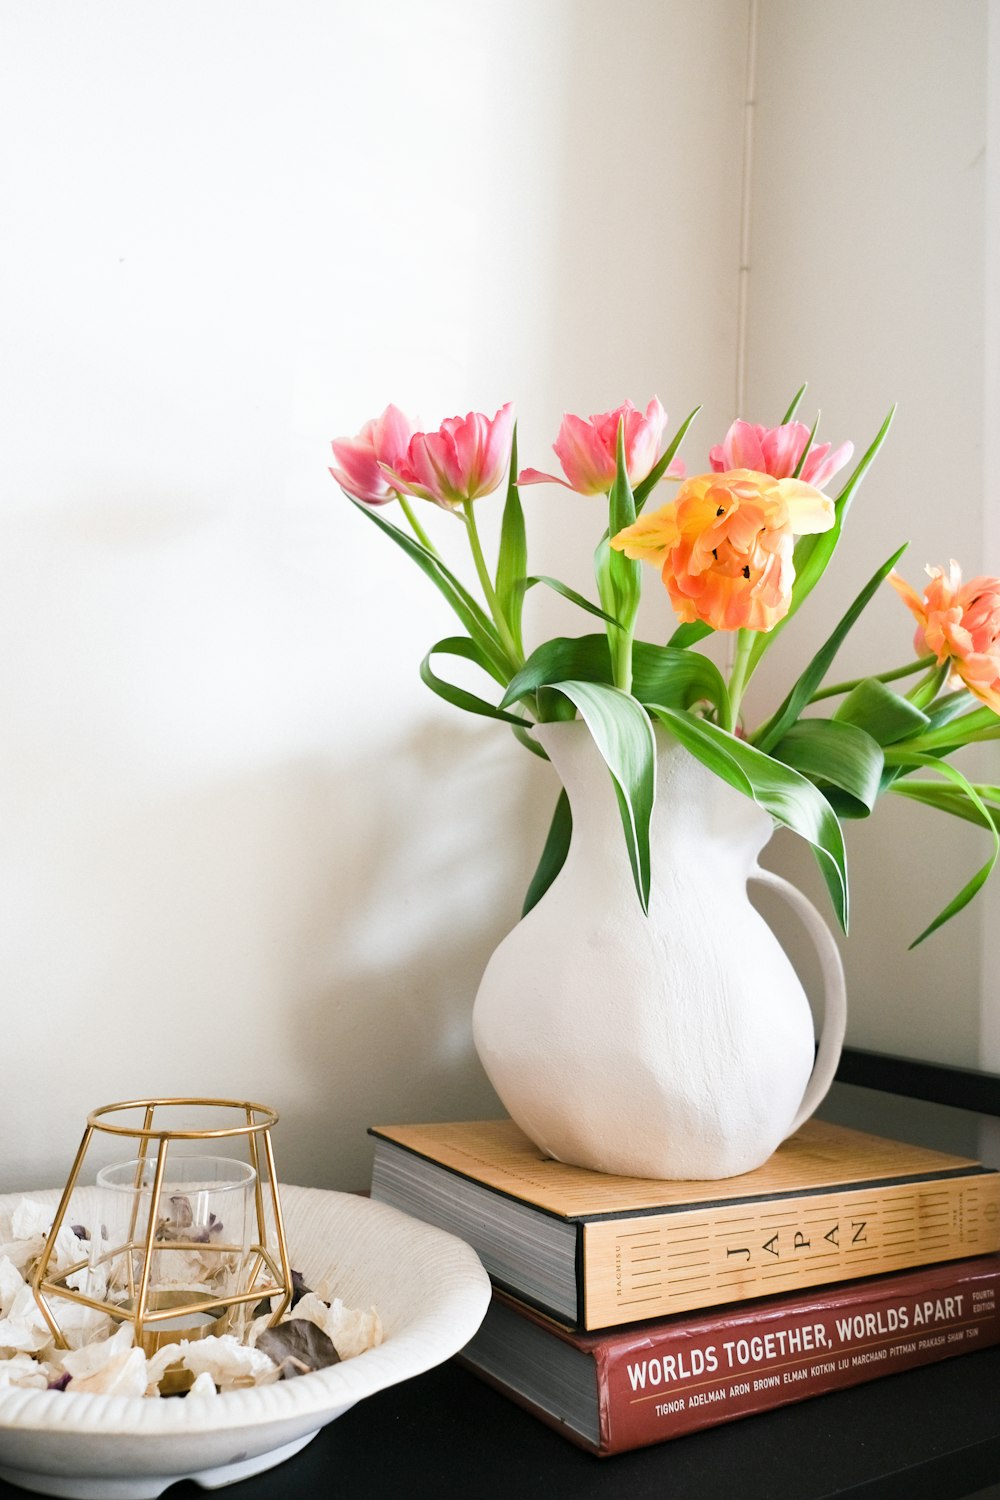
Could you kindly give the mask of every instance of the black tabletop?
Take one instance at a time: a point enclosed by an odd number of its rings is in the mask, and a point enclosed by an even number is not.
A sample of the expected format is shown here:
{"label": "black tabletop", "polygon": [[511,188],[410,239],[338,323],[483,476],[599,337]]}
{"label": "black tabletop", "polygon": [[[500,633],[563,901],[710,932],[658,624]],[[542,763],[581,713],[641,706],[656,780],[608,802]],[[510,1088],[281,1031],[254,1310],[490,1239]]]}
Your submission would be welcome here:
{"label": "black tabletop", "polygon": [[[957,1500],[1000,1480],[1000,1351],[997,1347],[816,1398],[653,1447],[602,1460],[588,1455],[452,1362],[366,1400],[325,1428],[299,1455],[274,1469],[225,1489],[227,1500],[306,1500],[330,1494],[341,1500],[452,1500],[511,1500],[512,1495],[530,1500],[618,1500],[833,1500]],[[170,1500],[205,1500],[205,1491],[188,1481],[169,1490]],[[0,1498],[23,1496],[25,1492],[0,1483]]]}

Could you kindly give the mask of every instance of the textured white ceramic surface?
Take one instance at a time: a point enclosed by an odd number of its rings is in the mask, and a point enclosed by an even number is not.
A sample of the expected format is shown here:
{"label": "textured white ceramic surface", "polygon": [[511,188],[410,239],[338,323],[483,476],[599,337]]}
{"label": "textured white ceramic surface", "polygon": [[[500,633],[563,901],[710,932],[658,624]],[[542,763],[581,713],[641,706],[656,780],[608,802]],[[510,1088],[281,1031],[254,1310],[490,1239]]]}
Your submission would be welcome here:
{"label": "textured white ceramic surface", "polygon": [[[536,731],[567,788],[573,816],[572,842],[564,867],[544,896],[499,946],[486,969],[474,1006],[474,1043],[492,1083],[511,1116],[541,1149],[560,1160],[605,1172],[655,1178],[724,1178],[756,1168],[816,1108],[832,1081],[846,1025],[846,1001],[839,952],[823,919],[797,890],[756,863],[773,830],[772,818],[747,797],[722,782],[665,733],[657,733],[657,791],[651,830],[652,887],[647,918],[638,902],[611,779],[584,724],[577,721],[542,725]],[[826,992],[823,1034],[814,1072],[814,1025],[805,993],[780,944],[747,898],[749,879],[763,880],[789,901],[812,936],[820,958]]]}
{"label": "textured white ceramic surface", "polygon": [[[478,1327],[488,1306],[490,1283],[475,1253],[460,1240],[381,1203],[347,1194],[284,1186],[282,1198],[291,1261],[311,1285],[326,1277],[348,1307],[377,1307],[386,1333],[381,1346],[325,1370],[268,1386],[220,1395],[216,1400],[150,1399],[11,1389],[0,1389],[0,1477],[38,1493],[87,1500],[149,1500],[183,1477],[211,1489],[271,1467],[301,1448],[321,1427],[370,1394],[435,1366],[463,1347]],[[0,1197],[0,1212],[9,1211],[27,1195],[55,1204],[57,1192]],[[85,1217],[90,1190],[82,1189],[78,1212]]]}

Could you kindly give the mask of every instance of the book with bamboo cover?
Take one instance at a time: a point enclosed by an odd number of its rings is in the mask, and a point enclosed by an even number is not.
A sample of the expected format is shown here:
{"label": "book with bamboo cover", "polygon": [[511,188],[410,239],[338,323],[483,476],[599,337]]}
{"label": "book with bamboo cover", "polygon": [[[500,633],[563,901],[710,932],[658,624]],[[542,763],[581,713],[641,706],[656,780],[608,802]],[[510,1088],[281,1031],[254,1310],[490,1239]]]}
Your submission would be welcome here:
{"label": "book with bamboo cover", "polygon": [[496,1290],[483,1324],[458,1357],[459,1362],[582,1447],[604,1456],[672,1439],[691,1432],[1000,1343],[1000,1255],[905,1271],[605,1332],[575,1333]]}
{"label": "book with bamboo cover", "polygon": [[375,1148],[371,1195],[459,1235],[473,1245],[496,1284],[571,1326],[596,1329],[1000,1250],[1000,1173],[975,1161],[812,1119],[762,1166],[740,1177],[713,1181],[666,1181],[602,1175],[547,1159],[511,1120],[371,1127]]}

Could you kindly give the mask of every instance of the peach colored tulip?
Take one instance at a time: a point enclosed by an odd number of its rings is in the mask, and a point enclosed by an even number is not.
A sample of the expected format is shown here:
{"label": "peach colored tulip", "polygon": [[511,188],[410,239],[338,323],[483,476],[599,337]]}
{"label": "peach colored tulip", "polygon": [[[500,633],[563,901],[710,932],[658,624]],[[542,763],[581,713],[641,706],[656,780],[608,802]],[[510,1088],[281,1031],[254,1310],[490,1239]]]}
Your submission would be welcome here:
{"label": "peach colored tulip", "polygon": [[962,685],[996,712],[1000,714],[1000,578],[981,576],[963,584],[959,565],[952,559],[947,575],[942,568],[927,566],[926,571],[930,579],[922,599],[908,582],[894,572],[888,577],[919,623],[914,638],[914,649],[919,657],[932,653],[941,664],[949,660],[952,666],[951,683],[955,688]]}
{"label": "peach colored tulip", "polygon": [[[631,486],[637,485],[648,475],[663,451],[667,414],[655,396],[642,415],[630,400],[614,410],[586,419],[570,414],[565,414],[553,447],[564,471],[566,479],[530,468],[522,470],[518,477],[518,484],[556,483],[582,494],[609,493],[614,483],[617,470],[617,445],[619,425],[624,422],[626,468]],[[670,473],[683,473],[682,464],[671,464]]]}
{"label": "peach colored tulip", "polygon": [[387,478],[383,466],[394,467],[406,452],[412,433],[412,424],[398,408],[390,404],[379,417],[366,423],[357,437],[335,439],[331,446],[340,468],[331,467],[330,472],[347,494],[353,498],[368,504],[381,505],[398,497],[398,490]]}
{"label": "peach colored tulip", "polygon": [[794,577],[792,555],[795,535],[825,531],[834,524],[834,506],[827,496],[802,480],[776,479],[759,472],[740,470],[694,476],[683,483],[674,500],[653,514],[645,513],[611,540],[611,546],[634,558],[659,564],[663,579],[680,622],[703,621],[717,630],[770,630],[788,611]]}
{"label": "peach colored tulip", "polygon": [[[709,457],[712,470],[717,472],[745,469],[768,474],[781,480],[793,475],[809,436],[809,429],[801,422],[790,422],[770,429],[738,420],[731,425],[722,444],[711,448]],[[853,442],[845,442],[832,451],[829,443],[817,445],[811,449],[805,461],[800,478],[818,489],[823,489],[850,459],[854,450]]]}
{"label": "peach colored tulip", "polygon": [[432,501],[446,509],[453,509],[494,491],[506,476],[510,458],[514,421],[513,406],[508,402],[490,419],[485,414],[470,412],[464,418],[456,416],[445,420],[437,432],[420,432],[413,435],[406,451],[393,465],[383,465],[387,479],[405,493]]}

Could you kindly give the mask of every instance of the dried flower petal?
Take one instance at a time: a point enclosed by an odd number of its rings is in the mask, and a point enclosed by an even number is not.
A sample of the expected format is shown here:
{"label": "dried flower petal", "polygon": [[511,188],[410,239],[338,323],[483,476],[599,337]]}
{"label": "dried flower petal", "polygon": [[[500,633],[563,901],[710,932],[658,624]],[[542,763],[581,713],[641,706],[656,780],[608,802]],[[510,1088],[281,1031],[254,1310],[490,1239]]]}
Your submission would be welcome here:
{"label": "dried flower petal", "polygon": [[327,1333],[314,1321],[304,1318],[285,1319],[276,1327],[263,1330],[258,1336],[256,1346],[270,1357],[279,1368],[283,1379],[325,1368],[340,1362],[340,1355]]}
{"label": "dried flower petal", "polygon": [[123,1324],[109,1337],[89,1343],[80,1349],[61,1352],[57,1357],[58,1364],[75,1380],[89,1378],[128,1351],[133,1345],[133,1330],[131,1324]]}
{"label": "dried flower petal", "polygon": [[9,1358],[0,1360],[0,1388],[11,1386],[45,1389],[49,1384],[49,1377],[45,1367],[27,1353],[18,1353]]}
{"label": "dried flower petal", "polygon": [[71,1378],[69,1389],[73,1393],[134,1396],[144,1396],[147,1386],[146,1358],[141,1348],[131,1348],[119,1354],[88,1376]]}
{"label": "dried flower petal", "polygon": [[172,1348],[174,1360],[197,1376],[207,1371],[218,1387],[223,1390],[246,1384],[264,1384],[278,1379],[278,1370],[267,1355],[240,1343],[234,1336],[228,1334],[191,1341],[182,1341]]}
{"label": "dried flower petal", "polygon": [[206,1370],[197,1376],[187,1394],[187,1399],[216,1398],[219,1393],[211,1374]]}
{"label": "dried flower petal", "polygon": [[328,1305],[315,1293],[302,1297],[296,1308],[296,1318],[314,1322],[327,1334],[342,1359],[348,1359],[382,1343],[383,1333],[381,1322],[375,1308],[363,1312],[347,1308],[338,1297]]}
{"label": "dried flower petal", "polygon": [[159,1395],[158,1387],[164,1375],[169,1368],[179,1366],[179,1344],[164,1344],[155,1353],[147,1358],[147,1395]]}
{"label": "dried flower petal", "polygon": [[76,1350],[95,1341],[101,1340],[108,1336],[114,1326],[106,1313],[65,1299],[53,1299],[53,1309],[56,1314],[60,1328],[70,1348]]}
{"label": "dried flower petal", "polygon": [[33,1200],[21,1200],[13,1212],[11,1220],[11,1235],[13,1239],[22,1240],[39,1235],[46,1237],[51,1227],[54,1215],[54,1209],[41,1204]]}
{"label": "dried flower petal", "polygon": [[25,1284],[24,1278],[9,1256],[3,1254],[0,1258],[0,1317],[6,1318],[17,1295]]}
{"label": "dried flower petal", "polygon": [[9,1259],[18,1271],[22,1273],[36,1262],[44,1247],[46,1237],[38,1235],[27,1239],[10,1238],[0,1244],[0,1255]]}
{"label": "dried flower petal", "polygon": [[0,1350],[16,1352],[39,1352],[52,1343],[52,1334],[39,1308],[31,1287],[25,1283],[14,1298],[7,1316],[0,1320]]}
{"label": "dried flower petal", "polygon": [[[11,1240],[21,1243],[20,1255],[14,1256],[9,1246],[2,1247],[20,1269],[27,1269],[42,1252],[52,1226],[55,1209],[30,1200],[22,1200],[14,1211],[11,1220]],[[57,1233],[50,1268],[53,1272],[64,1270],[83,1259],[81,1241],[72,1228],[64,1222]],[[102,1295],[101,1291],[91,1285],[91,1272],[85,1270],[70,1277],[67,1284],[90,1295]]]}
{"label": "dried flower petal", "polygon": [[[0,1387],[19,1385],[38,1389],[159,1398],[165,1373],[183,1368],[195,1377],[187,1395],[210,1400],[222,1390],[265,1384],[328,1366],[381,1342],[382,1328],[375,1309],[359,1314],[334,1297],[331,1306],[307,1286],[300,1272],[292,1272],[293,1300],[279,1328],[270,1331],[271,1306],[251,1324],[243,1343],[231,1334],[166,1345],[150,1358],[134,1345],[133,1325],[122,1322],[110,1335],[111,1320],[104,1312],[58,1297],[57,1319],[70,1348],[54,1351],[52,1334],[27,1279],[50,1233],[53,1210],[26,1198],[9,1217],[0,1216]],[[202,1291],[205,1270],[218,1271],[222,1256],[198,1250],[178,1256],[176,1288]],[[53,1250],[52,1269],[58,1271],[79,1263],[91,1234],[85,1226],[62,1224]],[[161,1222],[167,1238],[193,1238],[189,1201],[180,1195],[171,1200],[172,1215]],[[106,1277],[84,1265],[67,1283],[100,1298],[105,1295]],[[204,1229],[204,1242],[208,1245],[223,1227],[214,1217]],[[102,1230],[94,1248],[100,1250],[107,1232]],[[326,1298],[330,1296],[325,1279],[320,1285]]]}

